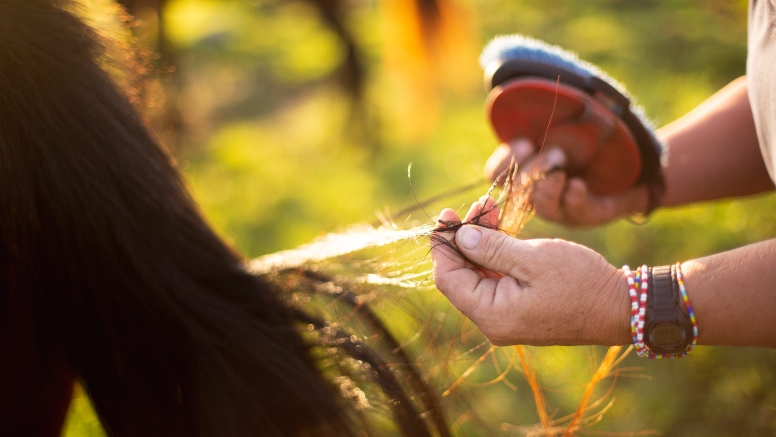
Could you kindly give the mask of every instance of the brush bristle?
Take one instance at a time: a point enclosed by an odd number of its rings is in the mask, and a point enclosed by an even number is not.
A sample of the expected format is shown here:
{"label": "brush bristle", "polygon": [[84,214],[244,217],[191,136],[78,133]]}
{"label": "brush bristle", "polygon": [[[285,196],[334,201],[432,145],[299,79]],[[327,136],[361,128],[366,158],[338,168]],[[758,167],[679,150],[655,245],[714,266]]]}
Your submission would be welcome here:
{"label": "brush bristle", "polygon": [[529,60],[558,67],[584,77],[591,77],[596,76],[607,82],[624,95],[630,97],[627,92],[621,84],[594,65],[581,59],[574,53],[557,46],[532,38],[517,34],[499,36],[493,39],[484,49],[480,57],[480,63],[483,69],[494,61],[501,62],[514,59]]}
{"label": "brush bristle", "polygon": [[639,119],[658,144],[662,145],[656,138],[654,125],[647,117],[643,109],[635,103],[635,99],[629,94],[623,85],[594,65],[581,59],[574,53],[557,46],[536,39],[521,35],[515,34],[498,36],[485,46],[479,60],[483,69],[487,69],[489,65],[495,62],[502,63],[506,61],[516,59],[533,61],[557,67],[583,77],[598,77],[606,82],[630,100],[630,109]]}

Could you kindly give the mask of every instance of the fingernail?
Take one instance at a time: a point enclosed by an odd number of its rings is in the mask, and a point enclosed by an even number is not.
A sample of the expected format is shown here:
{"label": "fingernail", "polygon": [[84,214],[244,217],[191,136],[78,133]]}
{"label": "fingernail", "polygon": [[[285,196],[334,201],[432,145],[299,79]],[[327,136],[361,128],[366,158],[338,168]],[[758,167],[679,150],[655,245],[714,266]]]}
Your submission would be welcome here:
{"label": "fingernail", "polygon": [[534,148],[530,141],[524,138],[520,138],[510,141],[509,143],[512,153],[512,154],[517,162],[521,162],[529,156],[534,152]]}
{"label": "fingernail", "polygon": [[477,229],[473,227],[469,226],[464,226],[459,229],[457,237],[458,242],[465,248],[471,250],[476,248],[482,236],[481,232]]}
{"label": "fingernail", "polygon": [[512,152],[512,148],[508,145],[502,144],[494,150],[492,155],[489,160],[500,162],[506,160],[508,161],[509,157]]}
{"label": "fingernail", "polygon": [[484,169],[484,175],[486,179],[493,180],[507,167],[510,161],[511,149],[507,144],[500,144],[486,162]]}
{"label": "fingernail", "polygon": [[554,147],[547,151],[544,157],[544,163],[545,171],[555,168],[561,168],[564,166],[566,159],[565,154],[559,147]]}

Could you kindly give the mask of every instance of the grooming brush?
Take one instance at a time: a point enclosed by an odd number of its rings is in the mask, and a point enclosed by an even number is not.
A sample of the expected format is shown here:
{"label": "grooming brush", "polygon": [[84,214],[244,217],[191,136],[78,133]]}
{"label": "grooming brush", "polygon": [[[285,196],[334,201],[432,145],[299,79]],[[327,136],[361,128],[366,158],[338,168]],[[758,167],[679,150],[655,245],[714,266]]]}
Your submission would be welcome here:
{"label": "grooming brush", "polygon": [[524,136],[537,145],[553,146],[563,148],[568,161],[564,169],[568,175],[581,178],[592,192],[600,194],[614,194],[622,192],[638,184],[645,184],[650,190],[650,211],[656,206],[665,189],[659,162],[663,147],[654,132],[654,128],[639,107],[631,103],[630,96],[621,85],[595,66],[580,59],[574,54],[541,41],[518,35],[498,37],[488,44],[481,55],[480,62],[485,72],[485,84],[489,92],[486,102],[486,112],[499,139],[503,142]]}

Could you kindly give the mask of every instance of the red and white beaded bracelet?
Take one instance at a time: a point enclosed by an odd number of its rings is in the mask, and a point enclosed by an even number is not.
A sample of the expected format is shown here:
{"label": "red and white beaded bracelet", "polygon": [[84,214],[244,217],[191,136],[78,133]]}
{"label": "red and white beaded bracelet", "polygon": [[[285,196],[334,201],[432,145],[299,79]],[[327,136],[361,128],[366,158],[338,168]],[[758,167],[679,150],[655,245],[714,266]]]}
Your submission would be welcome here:
{"label": "red and white beaded bracelet", "polygon": [[636,324],[636,340],[634,344],[638,357],[644,357],[649,353],[644,341],[644,326],[646,317],[649,271],[649,270],[646,264],[637,269],[636,279],[640,289],[639,300],[639,306]]}
{"label": "red and white beaded bracelet", "polygon": [[626,275],[627,279],[629,295],[631,299],[631,315],[630,320],[631,336],[633,344],[636,345],[636,322],[639,310],[638,297],[636,289],[634,273],[630,269],[628,265],[624,265],[622,269]]}

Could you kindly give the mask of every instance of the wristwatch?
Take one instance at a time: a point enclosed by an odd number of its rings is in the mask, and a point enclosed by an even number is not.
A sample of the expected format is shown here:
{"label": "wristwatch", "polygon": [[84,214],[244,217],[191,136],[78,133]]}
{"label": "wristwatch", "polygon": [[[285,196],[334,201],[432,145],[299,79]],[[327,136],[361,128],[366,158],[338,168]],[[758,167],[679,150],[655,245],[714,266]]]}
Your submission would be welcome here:
{"label": "wristwatch", "polygon": [[651,352],[658,355],[683,353],[691,342],[693,337],[692,324],[689,317],[681,308],[678,284],[672,266],[652,267],[649,279],[646,317],[644,329],[644,341]]}

